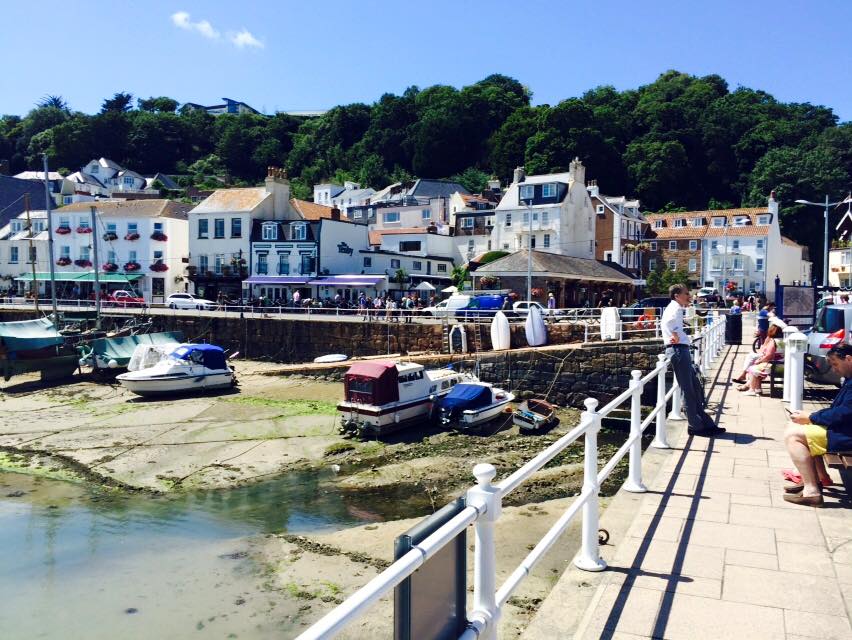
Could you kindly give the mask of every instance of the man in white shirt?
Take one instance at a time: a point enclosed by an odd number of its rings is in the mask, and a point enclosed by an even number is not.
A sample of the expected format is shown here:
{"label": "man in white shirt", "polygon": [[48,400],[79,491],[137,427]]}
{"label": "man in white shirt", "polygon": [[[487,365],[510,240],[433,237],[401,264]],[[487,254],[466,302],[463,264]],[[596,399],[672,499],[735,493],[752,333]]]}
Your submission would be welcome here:
{"label": "man in white shirt", "polygon": [[692,361],[689,347],[691,340],[684,330],[684,308],[690,304],[690,296],[688,288],[683,283],[670,286],[669,292],[672,300],[663,312],[661,320],[661,332],[667,355],[671,361],[673,372],[682,391],[688,424],[688,434],[708,437],[723,434],[726,429],[716,426],[711,417],[704,412],[704,396],[701,384],[692,367]]}

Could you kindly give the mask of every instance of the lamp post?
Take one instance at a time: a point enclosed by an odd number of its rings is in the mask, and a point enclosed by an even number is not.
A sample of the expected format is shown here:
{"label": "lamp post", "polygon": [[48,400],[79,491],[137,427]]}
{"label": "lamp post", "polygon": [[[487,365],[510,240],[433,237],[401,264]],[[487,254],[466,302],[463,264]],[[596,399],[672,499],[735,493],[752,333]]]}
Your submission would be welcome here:
{"label": "lamp post", "polygon": [[527,293],[526,300],[531,302],[531,288],[532,252],[532,199],[526,199],[525,203],[527,207],[528,223],[528,253],[527,276]]}
{"label": "lamp post", "polygon": [[823,288],[828,288],[828,273],[829,251],[829,207],[839,205],[843,201],[833,202],[829,202],[829,196],[827,194],[824,203],[813,202],[801,199],[794,200],[798,204],[800,204],[824,207],[824,253],[823,276]]}

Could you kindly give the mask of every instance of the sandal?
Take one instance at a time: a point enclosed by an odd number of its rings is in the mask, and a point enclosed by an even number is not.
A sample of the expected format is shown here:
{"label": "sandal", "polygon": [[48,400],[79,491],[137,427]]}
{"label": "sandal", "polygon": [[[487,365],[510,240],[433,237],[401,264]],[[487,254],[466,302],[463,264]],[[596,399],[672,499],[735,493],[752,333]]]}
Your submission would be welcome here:
{"label": "sandal", "polygon": [[[794,494],[802,492],[804,487],[804,483],[798,483],[793,485],[785,486],[783,491],[787,494]],[[818,484],[819,488],[822,489],[824,485],[820,481]]]}
{"label": "sandal", "polygon": [[748,391],[750,388],[747,384],[743,384],[739,386],[738,385],[737,389],[742,392]]}
{"label": "sandal", "polygon": [[785,501],[795,504],[805,506],[822,507],[824,503],[823,495],[811,496],[806,496],[794,494],[785,494],[783,497]]}

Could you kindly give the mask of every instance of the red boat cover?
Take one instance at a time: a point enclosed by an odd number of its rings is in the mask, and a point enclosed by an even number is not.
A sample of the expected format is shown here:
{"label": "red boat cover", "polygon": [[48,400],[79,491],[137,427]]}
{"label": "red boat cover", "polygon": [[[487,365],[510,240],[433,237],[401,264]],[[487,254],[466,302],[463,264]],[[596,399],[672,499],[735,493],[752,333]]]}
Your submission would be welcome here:
{"label": "red boat cover", "polygon": [[386,361],[357,362],[351,366],[344,377],[345,393],[347,401],[379,405],[399,401],[398,378],[398,371],[394,362]]}

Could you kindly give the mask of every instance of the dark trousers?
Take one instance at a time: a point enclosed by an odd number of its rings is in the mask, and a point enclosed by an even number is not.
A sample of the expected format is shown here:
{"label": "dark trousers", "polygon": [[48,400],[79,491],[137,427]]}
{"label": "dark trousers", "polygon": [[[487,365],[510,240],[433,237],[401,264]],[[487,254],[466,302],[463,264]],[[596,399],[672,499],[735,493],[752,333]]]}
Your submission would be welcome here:
{"label": "dark trousers", "polygon": [[704,414],[704,394],[700,382],[693,369],[690,351],[687,345],[669,345],[665,353],[670,356],[673,371],[676,379],[683,393],[685,411],[689,427],[694,430],[701,430],[707,428],[710,418]]}

